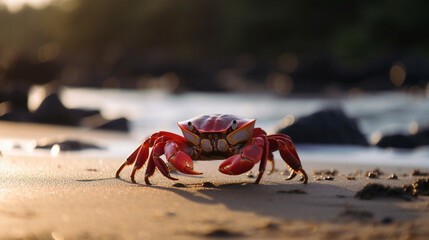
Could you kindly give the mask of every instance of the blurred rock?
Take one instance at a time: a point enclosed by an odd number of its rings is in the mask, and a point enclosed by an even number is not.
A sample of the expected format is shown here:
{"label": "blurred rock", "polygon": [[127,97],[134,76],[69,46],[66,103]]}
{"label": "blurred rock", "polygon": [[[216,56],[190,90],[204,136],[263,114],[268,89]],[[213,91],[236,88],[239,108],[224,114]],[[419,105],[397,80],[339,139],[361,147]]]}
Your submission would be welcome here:
{"label": "blurred rock", "polygon": [[415,148],[420,146],[429,145],[429,127],[422,129],[415,134],[413,135],[398,134],[394,134],[382,137],[378,143],[376,145],[379,147],[385,148],[390,147],[394,148],[411,149]]}
{"label": "blurred rock", "polygon": [[307,143],[330,144],[341,144],[360,145],[367,146],[368,144],[367,140],[360,130],[355,119],[350,118],[340,109],[326,109],[298,119],[295,123],[280,130],[277,132],[289,135],[292,139],[294,143]]}
{"label": "blurred rock", "polygon": [[103,149],[103,148],[95,144],[81,141],[77,140],[67,140],[63,141],[55,141],[47,143],[38,143],[35,148],[38,149],[51,149],[54,145],[58,145],[59,146],[61,151],[79,151],[89,149]]}
{"label": "blurred rock", "polygon": [[78,126],[80,119],[78,115],[74,112],[64,106],[59,98],[57,94],[52,94],[47,96],[36,111],[34,112],[33,117],[33,122],[43,123],[54,124],[74,126]]}
{"label": "blurred rock", "polygon": [[97,129],[108,130],[121,131],[128,132],[129,130],[129,124],[127,119],[125,118],[119,118],[114,120],[113,120],[106,123],[98,127],[95,128]]}

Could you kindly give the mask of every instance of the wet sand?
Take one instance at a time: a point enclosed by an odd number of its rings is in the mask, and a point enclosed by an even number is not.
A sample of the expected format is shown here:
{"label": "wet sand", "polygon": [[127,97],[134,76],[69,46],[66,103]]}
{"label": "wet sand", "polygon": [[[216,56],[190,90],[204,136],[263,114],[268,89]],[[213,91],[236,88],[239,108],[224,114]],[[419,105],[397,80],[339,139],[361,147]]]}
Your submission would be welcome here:
{"label": "wet sand", "polygon": [[[61,153],[55,157],[45,154],[12,154],[4,150],[0,160],[0,239],[208,239],[229,237],[239,239],[429,239],[429,196],[419,196],[416,200],[408,201],[398,198],[386,198],[370,200],[361,200],[355,197],[355,193],[371,182],[393,186],[412,184],[417,177],[411,176],[412,168],[380,167],[385,174],[376,179],[367,179],[364,173],[378,166],[347,165],[312,163],[302,159],[304,167],[309,175],[309,182],[306,186],[297,180],[285,181],[286,175],[281,174],[285,167],[277,155],[275,173],[265,174],[259,185],[253,184],[254,179],[245,174],[238,176],[226,176],[216,170],[221,161],[195,162],[195,170],[203,172],[201,176],[191,177],[180,174],[174,174],[180,181],[170,181],[157,172],[151,180],[152,186],[144,185],[143,171],[138,172],[136,179],[139,184],[133,184],[129,181],[130,167],[125,168],[121,174],[121,179],[114,178],[115,171],[125,159],[117,157],[107,157],[102,154],[98,157],[77,154]],[[56,137],[92,140],[101,139],[105,141],[130,141],[129,136],[115,133],[40,125],[8,123],[0,122],[1,139],[39,139],[45,137]],[[338,172],[334,179],[316,181],[312,171],[335,168]],[[398,180],[390,180],[386,177],[393,172],[398,175]],[[346,176],[354,175],[356,180],[346,180]]]}

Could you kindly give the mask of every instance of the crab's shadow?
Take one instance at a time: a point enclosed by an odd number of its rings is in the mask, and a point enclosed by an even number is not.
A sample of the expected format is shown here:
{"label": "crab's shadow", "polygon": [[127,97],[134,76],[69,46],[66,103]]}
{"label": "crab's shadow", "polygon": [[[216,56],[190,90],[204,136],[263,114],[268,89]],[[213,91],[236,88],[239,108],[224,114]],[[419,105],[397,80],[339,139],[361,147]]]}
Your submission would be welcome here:
{"label": "crab's shadow", "polygon": [[[309,182],[307,185],[297,181],[277,182],[262,182],[262,184],[255,184],[251,182],[244,181],[231,183],[195,183],[187,184],[175,183],[170,186],[152,185],[148,185],[140,183],[134,183],[139,188],[151,188],[176,194],[181,197],[183,201],[189,201],[201,204],[205,204],[209,205],[220,204],[233,211],[251,212],[260,215],[283,219],[329,221],[341,219],[341,214],[350,210],[361,212],[370,211],[374,216],[371,221],[385,217],[391,217],[396,218],[395,213],[399,213],[404,210],[400,208],[397,202],[403,200],[393,199],[386,199],[366,201],[355,198],[355,191],[327,182]],[[112,177],[108,178],[77,180],[81,182],[103,181],[116,179],[130,184],[134,184],[126,179]],[[407,212],[407,218],[412,219],[418,216],[416,212]],[[398,214],[398,218],[402,217]]]}

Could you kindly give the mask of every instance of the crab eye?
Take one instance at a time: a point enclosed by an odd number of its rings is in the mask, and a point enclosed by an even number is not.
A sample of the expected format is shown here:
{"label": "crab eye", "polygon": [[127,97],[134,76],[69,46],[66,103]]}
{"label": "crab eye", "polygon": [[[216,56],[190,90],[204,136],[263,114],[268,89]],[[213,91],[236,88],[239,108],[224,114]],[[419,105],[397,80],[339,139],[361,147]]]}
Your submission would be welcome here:
{"label": "crab eye", "polygon": [[238,121],[234,120],[233,119],[231,127],[233,131],[234,130],[237,128],[237,122]]}
{"label": "crab eye", "polygon": [[188,124],[188,128],[192,133],[193,130],[193,126],[191,122],[188,122],[187,126]]}

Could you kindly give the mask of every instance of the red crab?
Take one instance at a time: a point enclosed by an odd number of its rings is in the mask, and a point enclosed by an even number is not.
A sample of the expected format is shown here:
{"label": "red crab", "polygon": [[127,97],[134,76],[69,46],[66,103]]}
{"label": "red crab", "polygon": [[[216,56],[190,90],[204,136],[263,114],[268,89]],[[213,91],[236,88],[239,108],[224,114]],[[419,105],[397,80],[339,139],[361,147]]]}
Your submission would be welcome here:
{"label": "red crab", "polygon": [[[282,158],[291,167],[291,174],[287,179],[292,179],[300,172],[303,176],[303,183],[307,183],[308,177],[302,166],[295,148],[289,136],[282,134],[267,135],[265,131],[260,128],[254,128],[255,119],[251,119],[232,115],[213,114],[196,117],[185,121],[177,122],[183,133],[183,137],[173,133],[161,131],[153,134],[142,143],[127,159],[116,172],[117,178],[124,167],[135,163],[131,175],[131,181],[135,183],[135,173],[148,161],[145,176],[145,183],[150,184],[149,179],[154,173],[156,168],[166,177],[173,180],[178,180],[170,175],[169,168],[160,156],[165,155],[167,161],[176,169],[184,174],[197,175],[202,174],[193,170],[193,160],[211,160],[226,159],[219,167],[220,172],[230,175],[237,175],[249,171],[256,163],[260,162],[258,177],[254,183],[258,184],[264,172],[267,161],[272,163],[272,170],[274,170],[273,152],[279,150]],[[149,155],[149,147],[152,149]]]}

